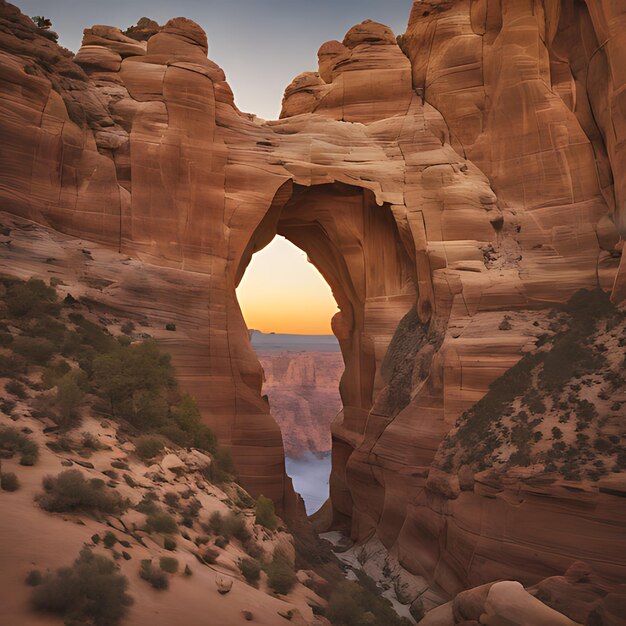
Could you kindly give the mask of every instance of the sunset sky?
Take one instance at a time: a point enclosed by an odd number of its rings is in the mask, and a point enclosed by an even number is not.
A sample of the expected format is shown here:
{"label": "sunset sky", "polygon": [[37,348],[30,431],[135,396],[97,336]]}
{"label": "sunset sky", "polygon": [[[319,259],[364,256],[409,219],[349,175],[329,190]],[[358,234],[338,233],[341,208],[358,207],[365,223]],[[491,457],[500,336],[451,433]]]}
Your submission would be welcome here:
{"label": "sunset sky", "polygon": [[317,51],[323,42],[334,39],[342,40],[349,27],[367,18],[387,24],[399,35],[405,31],[413,0],[175,0],[18,0],[10,0],[28,15],[44,15],[52,20],[54,29],[60,36],[59,43],[76,52],[80,46],[83,29],[96,24],[112,25],[125,29],[144,15],[163,24],[172,17],[183,16],[194,20],[206,30],[209,42],[209,57],[223,68],[239,108],[267,119],[276,119],[279,115],[282,96],[285,88],[296,75],[304,71],[317,70]]}
{"label": "sunset sky", "polygon": [[267,247],[255,254],[237,290],[238,299],[244,315],[248,328],[269,332],[304,334],[331,334],[330,321],[338,309],[329,287],[317,270],[308,261],[305,253],[282,237],[277,236]]}

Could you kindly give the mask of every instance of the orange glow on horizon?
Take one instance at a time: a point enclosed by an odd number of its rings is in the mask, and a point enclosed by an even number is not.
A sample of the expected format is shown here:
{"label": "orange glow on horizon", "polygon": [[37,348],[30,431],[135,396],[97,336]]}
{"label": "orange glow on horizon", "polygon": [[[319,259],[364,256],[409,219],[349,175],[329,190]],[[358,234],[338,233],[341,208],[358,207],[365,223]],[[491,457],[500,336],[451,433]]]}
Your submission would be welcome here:
{"label": "orange glow on horizon", "polygon": [[248,328],[259,330],[265,333],[316,334],[332,334],[330,323],[332,317],[338,309],[330,288],[324,279],[313,265],[309,263],[305,253],[283,237],[277,236],[269,245],[254,255],[237,290],[237,297]]}

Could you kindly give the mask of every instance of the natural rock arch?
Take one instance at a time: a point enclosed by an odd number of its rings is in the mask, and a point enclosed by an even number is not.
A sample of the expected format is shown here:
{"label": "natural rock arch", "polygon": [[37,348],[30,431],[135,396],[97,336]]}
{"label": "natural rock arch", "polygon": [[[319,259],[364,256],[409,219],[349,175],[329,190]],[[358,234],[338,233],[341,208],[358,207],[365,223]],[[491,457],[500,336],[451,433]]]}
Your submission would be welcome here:
{"label": "natural rock arch", "polygon": [[[305,186],[289,182],[280,187],[268,212],[251,237],[236,273],[236,286],[241,279],[253,253],[259,251],[277,235],[281,235],[306,252],[310,261],[330,285],[340,311],[332,319],[332,329],[340,344],[345,366],[340,386],[343,408],[332,426],[333,450],[333,469],[331,477],[331,511],[326,511],[324,524],[349,526],[352,508],[352,499],[345,479],[346,465],[350,455],[362,442],[368,417],[375,397],[381,386],[380,368],[388,343],[400,320],[415,304],[417,293],[415,266],[401,239],[390,206],[385,203],[379,206],[372,192],[364,188],[339,182]],[[262,379],[258,375],[247,379],[255,392],[260,393]]]}

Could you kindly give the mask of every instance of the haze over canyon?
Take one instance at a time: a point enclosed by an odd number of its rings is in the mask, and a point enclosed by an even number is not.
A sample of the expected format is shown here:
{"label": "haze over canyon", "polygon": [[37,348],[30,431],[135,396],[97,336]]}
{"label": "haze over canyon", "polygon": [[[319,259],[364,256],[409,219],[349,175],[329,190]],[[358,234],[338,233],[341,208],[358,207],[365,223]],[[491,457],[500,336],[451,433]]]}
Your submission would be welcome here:
{"label": "haze over canyon", "polygon": [[[237,109],[223,70],[208,58],[208,36],[197,23],[180,16],[161,24],[146,18],[133,27],[88,24],[76,55],[58,46],[54,32],[0,0],[0,261],[2,269],[0,471],[11,474],[0,492],[0,620],[12,624],[223,624],[400,625],[615,626],[626,623],[626,260],[626,4],[615,0],[426,0],[414,2],[404,34],[367,19],[318,49],[318,71],[299,73],[285,89],[279,120],[266,121]],[[271,334],[251,339],[235,293],[252,258],[279,234],[301,249],[332,289],[339,310],[330,323],[340,351],[279,346]],[[285,456],[303,449],[322,454],[331,447],[330,497],[310,519],[285,470]],[[102,619],[84,573],[96,571],[112,584],[119,612]]]}

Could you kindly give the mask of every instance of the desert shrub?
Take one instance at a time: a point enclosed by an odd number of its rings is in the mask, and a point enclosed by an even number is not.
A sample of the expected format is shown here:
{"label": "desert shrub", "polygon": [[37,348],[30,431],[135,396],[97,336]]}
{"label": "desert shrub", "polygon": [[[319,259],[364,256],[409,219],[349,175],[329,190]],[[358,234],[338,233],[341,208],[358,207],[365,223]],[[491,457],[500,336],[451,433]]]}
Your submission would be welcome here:
{"label": "desert shrub", "polygon": [[240,560],[238,564],[240,570],[247,582],[256,586],[260,577],[261,570],[261,566],[259,562],[255,559],[245,558]]}
{"label": "desert shrub", "polygon": [[297,581],[296,575],[293,568],[284,554],[277,550],[274,554],[272,561],[266,567],[266,571],[268,578],[268,584],[274,592],[284,595],[289,593]]}
{"label": "desert shrub", "polygon": [[83,400],[84,395],[79,385],[73,372],[69,372],[58,380],[57,386],[56,403],[61,417],[60,424],[66,426],[73,424],[77,418],[77,412]]}
{"label": "desert shrub", "polygon": [[160,510],[155,501],[155,494],[151,493],[148,493],[143,496],[142,500],[133,508],[138,511],[147,515],[150,515],[159,512]]}
{"label": "desert shrub", "polygon": [[68,362],[64,360],[60,360],[47,366],[42,375],[42,385],[47,389],[57,386],[59,380],[72,369],[71,368]]}
{"label": "desert shrub", "polygon": [[263,555],[263,551],[259,545],[251,538],[251,539],[247,541],[243,544],[243,548],[250,557],[254,559],[260,559]]}
{"label": "desert shrub", "polygon": [[13,351],[24,358],[29,363],[40,365],[45,365],[55,353],[56,349],[53,343],[46,338],[38,337],[19,336],[14,341],[12,345]]}
{"label": "desert shrub", "polygon": [[255,523],[259,524],[270,530],[276,530],[278,524],[273,501],[261,494],[257,500],[256,507],[256,514]]}
{"label": "desert shrub", "polygon": [[27,395],[26,389],[23,384],[16,380],[9,380],[5,385],[5,390],[10,394],[20,399],[26,399]]}
{"label": "desert shrub", "polygon": [[221,534],[224,526],[224,522],[222,514],[218,511],[214,511],[209,518],[208,526],[210,531],[215,534]]}
{"label": "desert shrub", "polygon": [[127,321],[121,325],[121,332],[125,334],[126,335],[130,335],[135,329],[135,324],[131,321]]}
{"label": "desert shrub", "polygon": [[165,590],[169,588],[169,581],[166,575],[163,571],[154,568],[150,560],[146,559],[141,561],[141,564],[139,572],[140,577],[150,583],[152,587],[158,590]]}
{"label": "desert shrub", "polygon": [[107,548],[112,548],[118,541],[117,537],[116,536],[113,532],[109,531],[107,531],[104,536],[103,539],[103,545]]}
{"label": "desert shrub", "polygon": [[407,626],[411,623],[405,618],[399,617],[388,600],[380,595],[380,592],[372,580],[361,572],[358,572],[358,581],[342,581],[335,588],[330,596],[326,612],[326,616],[334,626],[360,626],[365,623],[385,624],[385,626]]}
{"label": "desert shrub", "polygon": [[146,429],[155,428],[164,424],[167,417],[167,404],[163,397],[164,391],[174,385],[174,377],[169,355],[161,353],[152,341],[126,346],[118,345],[112,352],[96,357],[93,363],[95,385],[108,399],[114,414],[125,419],[138,428]]}
{"label": "desert shrub", "polygon": [[148,515],[146,522],[149,529],[152,531],[163,534],[172,534],[178,532],[178,526],[175,519],[165,512],[159,510]]}
{"label": "desert shrub", "polygon": [[183,572],[186,577],[187,575],[187,577],[192,575],[192,571],[189,565],[185,565],[184,572]]}
{"label": "desert shrub", "polygon": [[24,358],[18,355],[12,353],[10,354],[0,354],[0,376],[12,378],[19,374],[26,372],[26,362]]}
{"label": "desert shrub", "polygon": [[179,563],[177,559],[173,557],[164,556],[160,558],[160,569],[168,573],[173,574],[178,571]]}
{"label": "desert shrub", "polygon": [[80,345],[79,354],[83,352],[85,356],[90,356],[86,353],[102,355],[115,350],[118,345],[118,343],[108,331],[97,324],[86,319],[79,313],[71,313],[69,316],[70,321],[75,324],[76,328],[74,333]]}
{"label": "desert shrub", "polygon": [[[82,447],[94,451],[99,450],[103,447],[100,442],[96,436],[92,433],[88,432],[83,432],[81,436],[81,443]],[[117,478],[117,474],[113,471],[107,471],[110,473],[105,472],[104,473],[112,478]]]}
{"label": "desert shrub", "polygon": [[37,462],[39,455],[39,451],[37,443],[33,441],[25,434],[21,432],[16,428],[8,426],[0,426],[0,450],[6,455],[11,455],[17,453],[20,455],[20,464],[26,466],[32,466]]}
{"label": "desert shrub", "polygon": [[234,472],[234,467],[230,450],[219,447],[213,456],[213,463],[211,466],[211,478],[215,483],[220,484],[231,480]]}
{"label": "desert shrub", "polygon": [[55,573],[46,577],[33,591],[32,602],[37,610],[53,613],[62,616],[68,624],[92,624],[96,626],[114,626],[120,622],[133,599],[127,594],[128,582],[126,577],[120,574],[114,562],[103,556],[92,553],[89,549],[84,548],[72,566],[61,568]]}
{"label": "desert shrub", "polygon": [[172,418],[174,422],[181,430],[189,435],[191,443],[194,447],[213,453],[217,450],[217,439],[213,431],[201,422],[201,414],[194,398],[188,394],[185,394],[179,404],[172,408]]}
{"label": "desert shrub", "polygon": [[98,479],[86,480],[81,470],[71,469],[62,472],[55,477],[47,476],[43,479],[44,493],[38,496],[37,500],[41,507],[50,512],[67,512],[82,511],[94,514],[119,514],[125,510],[128,505],[117,492],[104,486],[104,482]]}
{"label": "desert shrub", "polygon": [[220,536],[218,536],[215,540],[215,545],[220,548],[223,549],[228,545],[229,541],[226,537]]}
{"label": "desert shrub", "polygon": [[42,574],[39,570],[31,570],[28,574],[25,579],[25,583],[29,586],[33,587],[37,586],[42,583],[44,578]]}
{"label": "desert shrub", "polygon": [[136,451],[137,455],[143,460],[148,460],[153,458],[159,454],[164,448],[164,443],[159,439],[155,437],[145,435],[140,437],[135,441]]}
{"label": "desert shrub", "polygon": [[167,551],[172,551],[176,550],[177,544],[175,540],[171,538],[166,536],[164,539],[164,549],[169,550]]}
{"label": "desert shrub", "polygon": [[5,398],[0,398],[0,410],[8,416],[11,416],[14,409],[16,405],[16,401]]}
{"label": "desert shrub", "polygon": [[227,538],[233,537],[244,543],[250,539],[250,533],[246,525],[245,520],[243,517],[234,513],[229,513],[223,520],[222,535]]}
{"label": "desert shrub", "polygon": [[205,547],[199,554],[200,560],[208,564],[215,564],[220,553],[215,549],[211,547]]}
{"label": "desert shrub", "polygon": [[55,352],[60,352],[64,344],[67,329],[65,324],[47,316],[38,319],[32,324],[23,330],[23,335],[31,337],[38,337],[48,339],[54,346]]}
{"label": "desert shrub", "polygon": [[6,292],[5,300],[8,312],[13,318],[34,317],[40,317],[46,315],[56,315],[60,310],[55,289],[46,285],[44,282],[38,279],[32,278],[25,282],[18,282],[10,286]]}
{"label": "desert shrub", "polygon": [[11,472],[5,472],[0,475],[0,488],[5,491],[9,492],[13,492],[18,490],[20,486],[19,480],[15,473]]}
{"label": "desert shrub", "polygon": [[167,492],[163,498],[164,502],[171,508],[178,508],[180,500],[179,495],[174,492]]}

